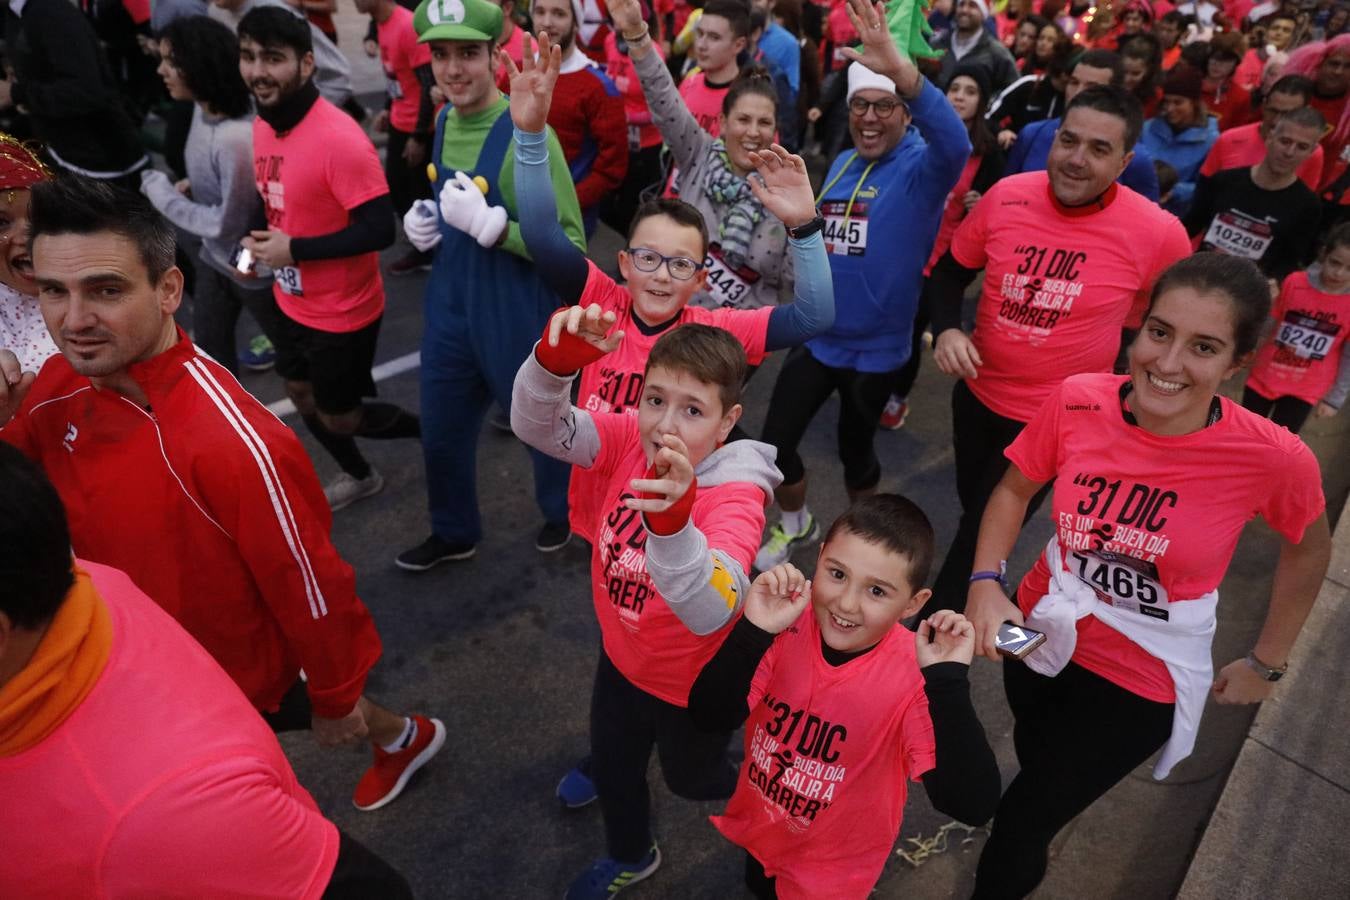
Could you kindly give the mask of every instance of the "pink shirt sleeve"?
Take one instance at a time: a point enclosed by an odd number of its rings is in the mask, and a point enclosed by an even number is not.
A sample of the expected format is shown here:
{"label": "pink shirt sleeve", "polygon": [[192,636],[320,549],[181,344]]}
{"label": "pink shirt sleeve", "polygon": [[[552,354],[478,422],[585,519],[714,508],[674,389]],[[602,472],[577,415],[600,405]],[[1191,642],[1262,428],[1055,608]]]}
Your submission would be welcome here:
{"label": "pink shirt sleeve", "polygon": [[1063,384],[1051,393],[1031,420],[1005,452],[1006,456],[1026,478],[1039,483],[1047,482],[1056,477],[1059,465],[1060,433],[1060,412],[1063,406]]}
{"label": "pink shirt sleeve", "polygon": [[695,510],[692,518],[694,525],[704,533],[709,549],[721,550],[736,560],[748,573],[758,548],[765,521],[765,504],[768,498],[760,487],[746,482],[738,482],[717,492],[715,504],[704,505],[702,496],[695,503]]}
{"label": "pink shirt sleeve", "polygon": [[349,211],[371,200],[388,193],[388,188],[380,161],[373,145],[362,133],[360,141],[344,141],[351,150],[343,154],[326,154],[326,179],[332,195],[342,207]]}
{"label": "pink shirt sleeve", "polygon": [[980,200],[956,229],[951,242],[950,251],[957,262],[965,268],[974,269],[983,269],[987,261],[986,247],[988,230],[988,218],[997,200],[1001,188],[996,183]]}
{"label": "pink shirt sleeve", "polygon": [[598,433],[600,441],[600,450],[588,472],[609,474],[614,471],[617,464],[626,457],[628,452],[637,441],[637,431],[636,418],[623,413],[595,413],[590,415]]}
{"label": "pink shirt sleeve", "polygon": [[733,334],[744,347],[749,365],[760,365],[766,354],[765,348],[769,319],[775,307],[767,306],[752,310],[741,310],[726,308],[713,311],[712,324]]}
{"label": "pink shirt sleeve", "polygon": [[587,280],[577,305],[585,307],[597,303],[603,310],[618,312],[627,307],[631,302],[626,289],[618,284],[615,280],[598,267],[593,261],[587,259],[588,269]]}
{"label": "pink shirt sleeve", "polygon": [[296,784],[293,791],[279,781],[269,764],[255,757],[237,756],[191,767],[167,779],[123,815],[103,853],[101,895],[115,897],[163,896],[167,886],[194,896],[269,896],[319,899],[330,879],[338,854],[338,833]]}
{"label": "pink shirt sleeve", "polygon": [[936,760],[935,738],[926,694],[921,687],[905,711],[901,724],[902,744],[902,761],[906,778],[917,782],[923,774],[935,768]]}
{"label": "pink shirt sleeve", "polygon": [[1279,482],[1269,492],[1260,513],[1270,526],[1290,542],[1296,544],[1302,541],[1307,526],[1320,516],[1325,508],[1320,467],[1311,450],[1298,438],[1285,432],[1288,439],[1285,443],[1288,454],[1285,462],[1276,469],[1280,476]]}

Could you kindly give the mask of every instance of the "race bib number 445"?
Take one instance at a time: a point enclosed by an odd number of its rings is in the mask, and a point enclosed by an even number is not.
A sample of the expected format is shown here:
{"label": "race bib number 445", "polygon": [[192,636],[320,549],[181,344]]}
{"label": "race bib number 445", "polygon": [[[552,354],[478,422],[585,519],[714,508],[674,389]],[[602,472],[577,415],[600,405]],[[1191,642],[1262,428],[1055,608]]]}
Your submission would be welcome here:
{"label": "race bib number 445", "polygon": [[851,207],[845,201],[826,201],[819,206],[824,219],[823,238],[828,252],[833,255],[854,256],[862,256],[867,253],[868,229],[867,205],[865,201],[854,202]]}

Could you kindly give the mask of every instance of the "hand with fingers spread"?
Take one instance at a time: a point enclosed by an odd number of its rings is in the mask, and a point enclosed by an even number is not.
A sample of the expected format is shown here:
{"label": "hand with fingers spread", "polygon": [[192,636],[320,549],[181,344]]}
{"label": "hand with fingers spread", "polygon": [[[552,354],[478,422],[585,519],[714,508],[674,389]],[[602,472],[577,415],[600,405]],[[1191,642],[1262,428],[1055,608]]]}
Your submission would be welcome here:
{"label": "hand with fingers spread", "polygon": [[983,365],[982,357],[969,336],[959,328],[950,328],[941,332],[934,341],[934,360],[943,373],[953,377],[975,379],[979,377],[978,368]]}
{"label": "hand with fingers spread", "polygon": [[922,77],[914,63],[899,49],[888,29],[885,3],[866,0],[847,0],[846,12],[850,21],[860,37],[864,50],[860,53],[852,48],[841,48],[839,52],[849,60],[858,62],[875,72],[891,79],[896,84],[901,96],[910,99],[917,97],[922,87]]}
{"label": "hand with fingers spread", "polygon": [[645,24],[640,3],[636,0],[613,0],[606,3],[607,11],[619,35],[626,37],[635,35],[642,30]]}
{"label": "hand with fingers spread", "polygon": [[809,605],[811,597],[811,582],[791,563],[782,563],[760,574],[753,582],[745,600],[744,614],[751,623],[764,631],[774,634],[779,634],[794,623]]}
{"label": "hand with fingers spread", "polygon": [[1022,612],[1013,602],[1008,599],[996,582],[982,579],[970,585],[965,616],[974,628],[974,652],[996,662],[1000,659],[996,647],[996,640],[999,629],[1004,622],[1011,622],[1020,626],[1025,624]]}
{"label": "hand with fingers spread", "polygon": [[562,51],[560,46],[551,43],[547,33],[539,31],[537,58],[531,51],[529,35],[523,37],[522,62],[519,69],[507,54],[502,57],[510,77],[510,111],[513,124],[523,132],[536,133],[544,131],[555,85],[560,72]]}
{"label": "hand with fingers spread", "polygon": [[689,459],[687,445],[675,434],[667,434],[662,437],[662,447],[656,452],[645,478],[631,480],[630,487],[640,496],[625,500],[626,507],[646,513],[665,513],[684,500],[695,480],[693,466]]}
{"label": "hand with fingers spread", "polygon": [[969,665],[973,660],[976,644],[975,627],[965,616],[950,610],[940,610],[919,623],[916,635],[916,656],[920,668],[943,662],[955,662]]}
{"label": "hand with fingers spread", "polygon": [[35,373],[23,371],[16,354],[8,350],[0,350],[0,389],[0,427],[8,422],[21,406],[25,397],[37,377]]}
{"label": "hand with fingers spread", "polygon": [[813,220],[817,214],[814,196],[803,158],[789,152],[776,142],[767,149],[748,153],[756,173],[747,179],[752,191],[763,207],[790,228],[802,226]]}
{"label": "hand with fingers spread", "polygon": [[594,303],[584,307],[579,305],[560,309],[551,317],[536,351],[536,358],[544,368],[556,375],[569,376],[617,348],[625,335],[622,331],[610,332],[617,319],[615,313],[603,311],[599,305]]}

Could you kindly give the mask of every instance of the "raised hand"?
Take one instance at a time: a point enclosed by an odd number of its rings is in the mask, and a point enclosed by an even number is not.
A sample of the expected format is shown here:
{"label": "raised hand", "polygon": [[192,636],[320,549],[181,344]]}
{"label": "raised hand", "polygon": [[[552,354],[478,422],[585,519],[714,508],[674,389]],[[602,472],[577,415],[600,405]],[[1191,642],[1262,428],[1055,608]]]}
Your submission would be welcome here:
{"label": "raised hand", "polygon": [[642,14],[640,3],[636,0],[614,0],[605,5],[619,35],[632,35],[637,33],[645,23]]}
{"label": "raised hand", "polygon": [[16,355],[8,350],[0,350],[0,405],[0,425],[7,423],[20,408],[27,393],[36,379],[35,373],[23,371]]}
{"label": "raised hand", "polygon": [[629,498],[624,502],[628,508],[650,513],[664,512],[676,504],[688,491],[694,480],[693,467],[689,459],[687,445],[675,434],[667,434],[662,437],[662,447],[655,453],[649,473],[655,477],[630,480],[630,486],[634,491],[655,496]]}
{"label": "raised hand", "polygon": [[941,610],[920,622],[916,637],[916,656],[920,668],[943,662],[956,662],[968,665],[972,662],[975,649],[975,626],[962,615],[949,610]]}
{"label": "raised hand", "polygon": [[799,227],[812,221],[817,214],[814,197],[805,163],[801,157],[791,153],[775,142],[767,150],[753,151],[749,154],[757,175],[747,179],[752,191],[763,207],[789,227]]}
{"label": "raised hand", "polygon": [[605,312],[597,303],[584,307],[577,305],[558,310],[550,320],[547,335],[547,341],[550,347],[558,347],[563,333],[576,336],[601,351],[601,355],[611,352],[618,347],[624,336],[623,331],[609,332],[616,321],[615,312]]}
{"label": "raised hand", "polygon": [[753,582],[745,600],[744,614],[751,623],[770,634],[778,634],[793,624],[810,603],[811,595],[811,582],[791,563],[783,563],[760,574]]}
{"label": "raised hand", "polygon": [[503,54],[502,58],[510,76],[510,111],[514,125],[523,132],[537,133],[545,129],[554,89],[561,67],[561,48],[551,43],[547,34],[541,30],[538,35],[538,55],[532,54],[528,35],[523,39],[522,64],[518,69],[509,55]]}
{"label": "raised hand", "polygon": [[841,48],[841,53],[849,60],[858,62],[895,82],[901,95],[911,99],[917,96],[922,84],[922,78],[916,66],[900,51],[888,29],[885,5],[879,0],[872,2],[868,0],[847,0],[846,12],[850,21],[859,35],[864,48],[862,54],[851,48]]}

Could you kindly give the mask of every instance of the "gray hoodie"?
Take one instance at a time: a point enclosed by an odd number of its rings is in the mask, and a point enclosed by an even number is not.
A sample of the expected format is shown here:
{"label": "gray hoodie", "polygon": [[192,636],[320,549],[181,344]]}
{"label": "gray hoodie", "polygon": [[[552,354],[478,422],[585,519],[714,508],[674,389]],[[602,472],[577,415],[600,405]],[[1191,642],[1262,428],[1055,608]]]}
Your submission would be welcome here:
{"label": "gray hoodie", "polygon": [[[676,534],[664,536],[648,531],[646,546],[647,571],[665,603],[691,632],[700,636],[713,633],[733,619],[740,611],[751,580],[732,555],[708,546],[706,536],[690,521]],[[600,451],[601,439],[590,414],[570,404],[571,384],[576,375],[564,378],[548,372],[537,362],[533,349],[515,376],[511,406],[511,425],[516,435],[527,444],[554,457],[582,467],[592,466]],[[694,468],[700,488],[741,481],[761,487],[767,502],[783,477],[775,465],[776,448],[757,441],[739,440],[718,448]],[[719,569],[731,578],[731,591],[713,581]],[[728,603],[728,593],[734,594],[734,603]]]}
{"label": "gray hoodie", "polygon": [[[313,23],[309,23],[313,45],[314,58],[316,67],[313,79],[322,96],[330,102],[340,107],[352,96],[349,62],[338,48]],[[245,0],[236,8],[231,10],[212,3],[208,12],[210,17],[225,24],[236,33],[239,21],[254,8],[262,6],[274,6],[284,9],[300,18],[304,18],[303,14],[281,0]]]}

